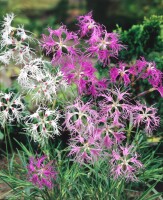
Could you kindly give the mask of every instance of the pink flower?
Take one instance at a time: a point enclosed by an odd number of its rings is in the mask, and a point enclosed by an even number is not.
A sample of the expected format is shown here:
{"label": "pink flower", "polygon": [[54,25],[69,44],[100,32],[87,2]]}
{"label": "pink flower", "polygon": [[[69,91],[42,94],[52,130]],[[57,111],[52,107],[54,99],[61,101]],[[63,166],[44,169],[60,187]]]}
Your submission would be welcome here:
{"label": "pink flower", "polygon": [[137,76],[138,75],[143,71],[146,71],[144,70],[146,67],[148,62],[143,58],[145,57],[141,57],[141,59],[135,61],[137,62],[132,66],[130,68],[130,73]]}
{"label": "pink flower", "polygon": [[46,187],[50,189],[52,188],[54,184],[54,180],[56,180],[56,177],[57,173],[54,169],[52,165],[53,161],[48,162],[50,163],[45,164],[45,159],[46,161],[47,156],[43,156],[39,158],[37,158],[31,157],[30,160],[28,167],[27,165],[28,173],[28,177],[29,181],[40,188]]}
{"label": "pink flower", "polygon": [[94,96],[96,96],[99,90],[106,88],[106,84],[104,79],[100,80],[97,79],[95,74],[97,71],[94,67],[92,63],[89,59],[84,56],[80,55],[82,56],[77,56],[72,58],[68,58],[62,59],[62,65],[61,70],[69,84],[74,84],[74,82],[77,86],[79,94],[90,94]]}
{"label": "pink flower", "polygon": [[48,36],[44,34],[42,34],[42,45],[43,49],[45,49],[47,55],[51,53],[53,53],[53,56],[52,63],[59,60],[63,55],[68,55],[72,56],[73,55],[77,55],[77,51],[76,46],[78,43],[78,37],[75,33],[71,32],[69,32],[66,28],[66,26],[61,26],[59,29],[55,30],[48,28],[49,34]]}
{"label": "pink flower", "polygon": [[83,16],[79,16],[78,19],[79,24],[78,24],[80,29],[81,35],[82,37],[88,34],[92,34],[93,36],[99,34],[100,34],[101,28],[101,26],[95,22],[93,18],[92,17],[92,12],[89,12],[89,13]]}
{"label": "pink flower", "polygon": [[120,126],[123,127],[124,118],[127,119],[130,113],[131,111],[132,113],[132,106],[129,100],[129,95],[130,95],[127,91],[125,92],[121,92],[120,89],[117,88],[103,94],[99,95],[100,96],[104,98],[100,103],[99,102],[101,112],[100,110],[101,115],[105,116],[113,120],[113,124],[116,126]]}
{"label": "pink flower", "polygon": [[134,113],[134,124],[138,126],[138,127],[142,125],[144,125],[145,131],[148,134],[152,134],[152,131],[156,129],[159,125],[160,118],[156,115],[157,113],[157,109],[152,106],[151,107],[147,107],[147,106],[142,104],[138,102],[137,103],[137,104],[134,109],[135,110]]}
{"label": "pink flower", "polygon": [[89,46],[87,50],[88,54],[93,56],[97,56],[99,61],[106,65],[109,63],[110,63],[110,59],[111,57],[115,57],[117,56],[119,51],[123,48],[123,44],[122,46],[119,41],[119,37],[118,34],[114,33],[107,33],[105,29],[103,32],[102,30],[100,35],[96,35],[96,39],[92,41],[91,39],[91,37],[89,41],[88,41],[90,46]]}
{"label": "pink flower", "polygon": [[70,151],[69,156],[73,156],[74,157],[73,160],[81,164],[86,163],[90,163],[92,164],[98,160],[98,158],[102,156],[102,150],[100,146],[99,140],[91,136],[89,136],[89,133],[84,132],[83,134],[79,133],[79,135],[70,139],[69,148],[70,146]]}
{"label": "pink flower", "polygon": [[112,176],[116,179],[121,178],[123,178],[129,181],[136,181],[138,180],[136,176],[136,175],[139,171],[139,169],[143,168],[143,166],[141,162],[137,159],[138,157],[137,153],[135,152],[133,146],[128,146],[124,147],[120,146],[120,148],[112,151],[112,158],[110,163],[111,165],[111,172]]}
{"label": "pink flower", "polygon": [[77,98],[75,102],[73,105],[69,106],[66,108],[67,110],[65,118],[65,124],[67,128],[71,131],[76,133],[85,132],[92,133],[92,132],[95,128],[95,126],[98,115],[97,111],[92,109],[93,104],[92,106],[91,102],[84,103],[82,100],[78,99]]}
{"label": "pink flower", "polygon": [[128,64],[123,63],[119,63],[119,68],[114,67],[110,69],[110,72],[111,82],[113,82],[113,83],[117,81],[117,80],[119,76],[119,80],[123,79],[124,83],[125,86],[129,84],[130,82],[130,77],[129,79],[130,72],[129,74],[129,69],[126,69],[127,65]]}
{"label": "pink flower", "polygon": [[102,145],[104,145],[103,148],[107,147],[109,150],[112,146],[112,145],[116,144],[120,144],[122,141],[122,140],[126,138],[124,135],[125,134],[121,131],[117,130],[117,127],[113,124],[112,120],[111,122],[108,122],[107,117],[103,125],[104,126],[99,126],[100,135],[101,137],[100,142],[101,140]]}
{"label": "pink flower", "polygon": [[153,62],[147,62],[146,65],[147,63],[146,67],[146,71],[142,74],[142,78],[147,78],[149,82],[153,87],[157,87],[158,85],[162,84],[163,73],[159,70],[156,68],[156,64]]}

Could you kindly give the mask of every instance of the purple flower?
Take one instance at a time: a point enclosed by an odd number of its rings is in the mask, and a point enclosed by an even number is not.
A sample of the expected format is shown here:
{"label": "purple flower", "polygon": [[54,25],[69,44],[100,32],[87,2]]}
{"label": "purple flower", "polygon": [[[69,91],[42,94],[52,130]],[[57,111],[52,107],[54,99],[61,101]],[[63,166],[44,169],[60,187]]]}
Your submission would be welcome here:
{"label": "purple flower", "polygon": [[45,49],[47,55],[51,53],[53,54],[52,64],[53,63],[59,60],[63,55],[68,55],[72,56],[73,55],[77,55],[77,51],[76,46],[78,43],[78,37],[75,33],[71,32],[69,32],[66,28],[66,26],[61,26],[59,29],[55,30],[48,28],[49,34],[48,36],[44,34],[42,34],[42,45],[43,49]]}
{"label": "purple flower", "polygon": [[124,118],[127,119],[130,114],[131,111],[132,113],[132,107],[130,102],[129,104],[129,98],[130,94],[127,92],[121,92],[120,89],[117,88],[110,91],[100,95],[98,95],[104,98],[100,103],[99,102],[101,112],[100,110],[101,115],[105,116],[113,120],[113,124],[116,126],[123,126]]}
{"label": "purple flower", "polygon": [[95,128],[95,126],[98,115],[97,111],[92,109],[93,104],[92,106],[91,102],[84,103],[82,100],[78,99],[76,99],[75,103],[72,105],[67,107],[66,109],[67,109],[65,121],[66,127],[71,131],[75,133],[86,132],[90,133],[90,135]]}
{"label": "purple flower", "polygon": [[50,189],[52,188],[54,184],[54,180],[56,180],[56,177],[57,173],[52,165],[53,161],[48,162],[50,163],[45,164],[45,159],[46,161],[47,156],[43,156],[39,158],[37,158],[31,157],[29,163],[28,167],[27,165],[28,173],[28,177],[29,181],[33,183],[33,184],[37,186],[41,189],[41,188],[46,187]]}
{"label": "purple flower", "polygon": [[97,56],[99,61],[106,65],[110,63],[110,59],[111,57],[115,57],[117,56],[119,51],[123,48],[123,44],[122,46],[119,41],[119,37],[118,34],[114,33],[107,33],[105,29],[104,31],[101,31],[101,34],[97,35],[96,34],[96,39],[92,40],[91,37],[88,42],[89,42],[89,46],[87,50],[88,54],[93,56]]}
{"label": "purple flower", "polygon": [[120,146],[120,148],[112,151],[111,160],[110,165],[111,163],[111,173],[113,177],[113,178],[117,179],[119,178],[123,178],[128,181],[136,181],[138,180],[136,176],[136,175],[140,168],[143,168],[143,166],[141,162],[136,158],[138,158],[138,154],[135,152],[134,151],[134,147],[132,146],[128,146],[124,147]]}
{"label": "purple flower", "polygon": [[102,156],[102,149],[100,145],[99,140],[95,137],[90,136],[90,134],[85,132],[82,134],[83,133],[79,133],[79,135],[75,137],[72,137],[70,140],[69,147],[70,145],[70,151],[69,156],[74,156],[74,160],[79,163],[81,164],[86,163],[90,163],[92,164],[98,160],[98,158]]}
{"label": "purple flower", "polygon": [[129,84],[130,82],[129,73],[129,69],[126,69],[127,64],[123,63],[119,63],[119,68],[114,67],[110,69],[110,72],[111,82],[114,82],[112,83],[116,82],[116,81],[119,76],[119,80],[123,79],[124,83],[125,86]]}
{"label": "purple flower", "polygon": [[89,12],[89,13],[83,16],[79,16],[78,19],[79,24],[78,24],[80,29],[81,35],[82,37],[88,34],[92,34],[93,36],[99,34],[100,34],[101,30],[101,26],[95,22],[93,18],[92,17],[92,12]]}
{"label": "purple flower", "polygon": [[157,114],[157,109],[152,106],[151,107],[147,107],[147,106],[142,104],[138,102],[137,101],[137,105],[134,108],[133,117],[134,115],[134,124],[138,126],[143,125],[144,125],[145,129],[145,132],[148,134],[152,134],[152,131],[156,129],[159,125],[160,119],[156,114]]}
{"label": "purple flower", "polygon": [[75,57],[62,59],[62,65],[61,70],[69,84],[74,84],[74,82],[77,86],[79,94],[90,94],[94,96],[96,96],[99,90],[106,88],[106,84],[104,79],[100,80],[97,79],[95,75],[95,74],[97,71],[94,67],[91,61],[87,58],[83,56],[77,56]]}

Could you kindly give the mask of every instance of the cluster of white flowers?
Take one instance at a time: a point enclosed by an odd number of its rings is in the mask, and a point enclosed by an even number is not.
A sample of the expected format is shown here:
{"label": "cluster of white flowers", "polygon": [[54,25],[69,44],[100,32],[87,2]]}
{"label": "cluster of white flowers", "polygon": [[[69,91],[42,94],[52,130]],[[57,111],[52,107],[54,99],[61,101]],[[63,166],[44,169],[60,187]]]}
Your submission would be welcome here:
{"label": "cluster of white flowers", "polygon": [[31,61],[26,65],[24,67],[21,71],[19,76],[18,79],[19,84],[21,85],[23,89],[27,91],[32,95],[32,99],[36,101],[37,103],[40,102],[44,102],[48,101],[51,102],[55,99],[56,99],[58,89],[62,87],[66,88],[67,87],[67,83],[63,77],[63,75],[61,71],[56,72],[55,76],[51,74],[47,67],[45,66],[46,62],[40,58],[38,58]]}
{"label": "cluster of white flowers", "polygon": [[15,120],[17,120],[19,123],[22,116],[22,114],[24,110],[24,105],[21,100],[21,96],[16,97],[16,95],[15,94],[11,92],[7,94],[2,92],[0,94],[0,124],[1,124],[3,128],[4,126],[8,121],[9,123]]}
{"label": "cluster of white flowers", "polygon": [[31,58],[32,60],[32,56],[34,53],[30,47],[28,41],[33,39],[32,38],[30,35],[26,34],[30,32],[25,30],[24,31],[23,25],[21,28],[20,26],[16,28],[17,27],[12,27],[11,24],[14,18],[14,14],[12,12],[11,14],[7,14],[4,18],[4,20],[2,24],[2,28],[0,31],[0,37],[1,39],[0,43],[0,47],[1,51],[3,48],[3,52],[1,53],[0,54],[0,60],[3,64],[8,65],[10,62],[12,60],[16,62],[16,64],[23,64],[27,63]]}
{"label": "cluster of white flowers", "polygon": [[43,107],[39,107],[36,111],[36,112],[29,116],[28,116],[25,118],[26,122],[25,122],[27,127],[26,129],[29,134],[33,137],[34,141],[36,141],[40,143],[42,145],[44,145],[46,141],[49,137],[54,139],[54,135],[59,135],[61,127],[59,126],[58,121],[61,116],[57,110],[50,110],[47,108]]}
{"label": "cluster of white flowers", "polygon": [[[38,41],[35,39],[33,39],[32,35],[29,31],[25,30],[23,26],[14,27],[11,25],[14,18],[15,17],[13,13],[6,15],[1,25],[0,34],[0,63],[6,66],[13,62],[21,67],[20,72],[18,76],[18,82],[22,88],[25,93],[30,94],[33,101],[35,101],[39,108],[37,109],[36,113],[33,114],[22,119],[26,121],[26,131],[31,134],[35,141],[44,144],[46,138],[52,137],[59,134],[59,129],[58,122],[60,115],[56,110],[50,110],[46,108],[39,107],[39,104],[44,105],[48,103],[52,103],[57,97],[57,93],[59,89],[67,87],[67,82],[64,77],[61,71],[57,70],[53,73],[51,69],[50,70],[51,65],[48,61],[44,61],[42,57],[38,58],[36,53],[34,51],[29,45],[31,41]],[[0,95],[0,125],[4,126],[6,122],[11,122],[15,120],[19,121],[22,116],[21,114],[24,109],[24,106],[21,101],[21,97],[14,97],[13,93],[6,94],[2,92]]]}

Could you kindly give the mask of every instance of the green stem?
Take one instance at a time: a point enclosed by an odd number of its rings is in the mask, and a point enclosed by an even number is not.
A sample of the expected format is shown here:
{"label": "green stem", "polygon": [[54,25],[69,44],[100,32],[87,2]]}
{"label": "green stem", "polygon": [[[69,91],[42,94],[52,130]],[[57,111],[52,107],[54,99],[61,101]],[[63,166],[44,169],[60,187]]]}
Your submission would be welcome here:
{"label": "green stem", "polygon": [[7,134],[8,139],[10,147],[12,154],[14,153],[13,146],[12,144],[10,135],[8,131],[7,124],[5,127],[5,134]]}
{"label": "green stem", "polygon": [[5,143],[7,156],[7,161],[9,161],[9,157],[8,148],[7,139],[7,135],[4,127],[4,131]]}
{"label": "green stem", "polygon": [[156,89],[154,88],[150,88],[150,89],[139,94],[132,99],[136,99],[138,97],[143,96],[149,93],[154,91]]}

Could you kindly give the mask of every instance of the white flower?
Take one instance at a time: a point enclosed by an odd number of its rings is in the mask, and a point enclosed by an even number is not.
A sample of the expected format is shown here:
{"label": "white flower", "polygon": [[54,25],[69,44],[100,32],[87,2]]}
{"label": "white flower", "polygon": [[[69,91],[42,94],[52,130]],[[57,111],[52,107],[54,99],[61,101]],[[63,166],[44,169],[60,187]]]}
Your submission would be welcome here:
{"label": "white flower", "polygon": [[36,103],[41,102],[52,102],[55,98],[56,100],[58,90],[62,87],[66,88],[67,87],[67,83],[64,79],[62,72],[59,71],[55,74],[54,75],[49,72],[48,68],[45,67],[45,61],[44,61],[41,59],[33,59],[35,60],[29,62],[29,64],[25,65],[25,66],[21,71],[19,76],[18,79],[19,84],[21,85],[23,89],[25,89],[28,93],[32,95],[32,100],[36,101]]}
{"label": "white flower", "polygon": [[27,40],[33,40],[34,42],[34,40],[31,36],[31,35],[26,34],[31,32],[28,32],[30,31],[25,30],[23,24],[21,27],[20,25],[17,29],[17,31],[16,36],[17,34],[18,38],[19,36],[22,41]]}
{"label": "white flower", "polygon": [[[11,26],[11,23],[14,17],[14,15],[12,12],[11,14],[7,14],[4,18],[4,20],[2,23],[2,28],[0,32],[0,39],[1,37],[0,44],[0,49],[5,51],[0,55],[0,61],[4,63],[5,64],[9,64],[9,63],[11,59],[17,63],[15,64],[25,64],[31,60],[34,54],[33,50],[29,47],[28,41],[35,40],[33,39],[32,38],[30,32],[25,30],[23,26],[19,26],[18,28],[14,27]],[[9,52],[11,53],[9,57]],[[11,52],[12,50],[12,54]]]}
{"label": "white flower", "polygon": [[8,30],[9,34],[12,30],[11,22],[12,22],[15,16],[12,12],[11,14],[6,14],[6,16],[5,16],[3,21],[2,28],[3,26],[7,33]]}
{"label": "white flower", "polygon": [[43,107],[39,107],[34,114],[31,115],[26,117],[26,124],[27,128],[26,129],[31,136],[35,140],[33,141],[38,142],[42,145],[44,145],[46,141],[46,139],[50,138],[54,138],[55,135],[59,135],[61,127],[59,126],[58,121],[61,116],[57,110],[50,110],[47,108]]}
{"label": "white flower", "polygon": [[39,81],[43,79],[44,77],[45,71],[44,67],[45,63],[46,62],[41,59],[43,58],[38,58],[31,60],[28,64],[27,62],[23,69],[22,68],[18,77],[18,81],[20,85],[25,87],[29,85],[31,81],[32,78],[33,80],[34,76],[36,80]]}
{"label": "white flower", "polygon": [[8,121],[9,123],[15,120],[17,120],[19,122],[22,117],[22,113],[24,110],[24,105],[21,101],[21,96],[16,97],[14,94],[15,93],[0,93],[0,123],[4,128],[4,126]]}
{"label": "white flower", "polygon": [[11,45],[13,41],[12,38],[8,33],[9,32],[3,32],[1,36],[2,37],[1,44],[1,48],[2,48],[8,45]]}
{"label": "white flower", "polygon": [[15,44],[15,48],[13,49],[14,53],[12,58],[16,63],[17,64],[25,64],[29,62],[32,58],[32,54],[33,55],[35,54],[29,46],[28,44],[26,45],[22,44],[22,42],[18,42],[16,43]]}
{"label": "white flower", "polygon": [[0,32],[1,34],[2,39],[1,40],[1,48],[2,48],[7,45],[12,44],[12,38],[11,33],[15,28],[11,26],[11,23],[14,18],[14,14],[12,13],[10,14],[6,14],[2,23],[2,27],[3,27]]}
{"label": "white flower", "polygon": [[10,61],[10,59],[11,59],[13,55],[12,56],[13,52],[12,50],[7,50],[9,51],[6,51],[0,54],[0,62],[1,62],[6,65],[8,65]]}

